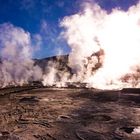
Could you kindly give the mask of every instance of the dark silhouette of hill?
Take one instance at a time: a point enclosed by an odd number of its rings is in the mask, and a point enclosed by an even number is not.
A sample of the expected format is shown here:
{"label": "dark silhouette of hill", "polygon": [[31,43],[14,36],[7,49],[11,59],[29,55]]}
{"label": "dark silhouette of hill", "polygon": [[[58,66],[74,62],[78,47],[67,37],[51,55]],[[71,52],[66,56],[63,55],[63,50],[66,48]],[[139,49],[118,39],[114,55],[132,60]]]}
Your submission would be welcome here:
{"label": "dark silhouette of hill", "polygon": [[68,65],[68,55],[60,55],[58,56],[54,56],[46,58],[40,59],[34,59],[35,63],[35,65],[38,65],[43,71],[44,72],[45,71],[47,66],[51,66],[52,65],[57,68],[57,70],[61,71],[65,70],[69,72],[71,72],[71,69]]}

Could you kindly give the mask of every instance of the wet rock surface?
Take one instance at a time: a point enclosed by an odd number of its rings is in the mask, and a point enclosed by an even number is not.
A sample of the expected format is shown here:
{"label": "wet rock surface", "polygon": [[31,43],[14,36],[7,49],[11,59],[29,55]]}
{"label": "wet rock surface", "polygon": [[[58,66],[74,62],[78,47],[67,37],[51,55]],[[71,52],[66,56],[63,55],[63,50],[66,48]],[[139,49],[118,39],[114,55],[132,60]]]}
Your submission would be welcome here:
{"label": "wet rock surface", "polygon": [[140,140],[140,103],[139,101],[140,95],[138,90],[130,90],[111,91],[107,91],[91,89],[80,89],[68,88],[64,89],[50,88],[22,88],[16,87],[18,88],[11,88],[0,90],[0,140]]}

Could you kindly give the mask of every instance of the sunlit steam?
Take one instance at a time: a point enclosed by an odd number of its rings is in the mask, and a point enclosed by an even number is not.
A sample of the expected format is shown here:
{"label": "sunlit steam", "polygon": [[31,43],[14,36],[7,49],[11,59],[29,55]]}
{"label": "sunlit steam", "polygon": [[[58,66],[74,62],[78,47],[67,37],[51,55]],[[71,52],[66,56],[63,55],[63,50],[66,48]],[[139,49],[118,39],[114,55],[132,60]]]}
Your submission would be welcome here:
{"label": "sunlit steam", "polygon": [[31,58],[31,49],[30,34],[26,32],[22,29],[17,27],[15,27],[11,24],[5,23],[7,24],[4,24],[0,25],[0,45],[1,49],[0,56],[1,60],[0,67],[0,87],[3,87],[11,85],[22,85],[34,80],[40,80],[42,76],[42,72],[40,68],[38,66],[34,66],[34,63],[32,59]]}
{"label": "sunlit steam", "polygon": [[[61,22],[61,26],[65,28],[65,30],[62,34],[67,41],[72,50],[69,56],[69,65],[76,74],[75,80],[81,81],[89,83],[89,86],[99,88],[118,88],[130,86],[139,86],[139,81],[140,51],[140,4],[130,7],[128,11],[122,11],[118,9],[115,9],[109,14],[105,11],[101,9],[98,5],[85,4],[85,7],[83,11],[71,16],[65,17],[63,21]],[[100,52],[100,50],[103,50],[103,55],[100,55],[102,62],[101,60],[102,65],[92,72],[91,72],[95,66],[96,68],[99,61],[98,55],[93,55]],[[90,66],[88,62],[90,56],[91,60],[91,56],[93,56]],[[84,66],[87,65],[87,67]]]}
{"label": "sunlit steam", "polygon": [[[97,4],[85,3],[83,10],[76,14],[66,17],[61,21],[60,26],[64,28],[63,32],[61,33],[60,38],[63,37],[67,42],[71,50],[70,54],[67,56],[66,60],[61,59],[61,57],[58,57],[52,61],[48,62],[45,71],[41,70],[39,66],[35,65],[34,61],[31,59],[32,55],[31,43],[30,34],[22,29],[14,26],[10,24],[4,24],[0,25],[0,44],[1,50],[0,54],[1,58],[0,69],[0,86],[3,87],[9,85],[22,85],[31,81],[42,80],[43,85],[47,86],[54,85],[58,87],[65,87],[69,85],[69,83],[87,83],[86,87],[91,87],[105,89],[105,88],[116,89],[124,87],[140,87],[140,77],[140,4],[131,7],[126,11],[118,9],[113,9],[111,14],[104,10]],[[37,39],[41,41],[41,39],[38,35]],[[67,65],[63,64],[67,63]]]}

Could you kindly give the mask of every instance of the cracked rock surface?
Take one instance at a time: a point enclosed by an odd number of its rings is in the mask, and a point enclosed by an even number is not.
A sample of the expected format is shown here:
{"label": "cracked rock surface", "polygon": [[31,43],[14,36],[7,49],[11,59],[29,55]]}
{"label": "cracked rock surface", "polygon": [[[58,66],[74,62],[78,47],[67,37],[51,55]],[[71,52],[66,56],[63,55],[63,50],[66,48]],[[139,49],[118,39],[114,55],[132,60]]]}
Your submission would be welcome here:
{"label": "cracked rock surface", "polygon": [[134,92],[131,88],[130,92],[126,90],[119,91],[103,90],[87,89],[65,88],[61,89],[55,88],[18,88],[6,88],[0,91],[0,140],[140,140],[140,91]]}

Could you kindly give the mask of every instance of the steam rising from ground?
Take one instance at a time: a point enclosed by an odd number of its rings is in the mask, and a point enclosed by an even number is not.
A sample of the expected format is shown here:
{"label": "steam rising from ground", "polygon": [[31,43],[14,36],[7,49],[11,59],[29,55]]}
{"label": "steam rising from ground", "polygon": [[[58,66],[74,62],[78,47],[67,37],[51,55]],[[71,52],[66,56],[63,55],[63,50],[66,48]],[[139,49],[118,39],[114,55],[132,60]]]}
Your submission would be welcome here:
{"label": "steam rising from ground", "polygon": [[84,9],[80,12],[74,15],[65,17],[61,23],[61,27],[65,27],[65,31],[61,35],[66,39],[68,44],[71,48],[71,52],[69,56],[69,60],[68,65],[71,67],[74,74],[69,81],[74,82],[85,82],[89,83],[89,87],[104,88],[118,88],[130,86],[135,87],[139,86],[140,80],[140,72],[139,68],[140,64],[140,6],[139,2],[136,6],[129,7],[128,11],[123,11],[119,9],[113,9],[111,13],[108,13],[102,9],[101,9],[99,5],[86,3]]}
{"label": "steam rising from ground", "polygon": [[34,66],[34,63],[32,59],[31,58],[32,53],[31,49],[30,34],[22,29],[17,27],[15,27],[11,24],[5,23],[7,24],[4,24],[0,25],[0,47],[1,49],[0,54],[1,58],[0,69],[0,86],[3,87],[10,85],[22,85],[29,82],[30,81],[36,80],[40,80],[42,75],[42,71],[41,70],[38,66]]}
{"label": "steam rising from ground", "polygon": [[22,29],[14,26],[10,24],[4,24],[0,25],[0,44],[1,50],[0,54],[1,58],[0,69],[0,86],[15,85],[22,85],[31,81],[42,80],[43,85],[55,85],[59,87],[67,86],[69,82],[78,83],[88,83],[88,87],[102,88],[103,89],[108,88],[135,87],[140,87],[140,77],[140,2],[136,5],[129,8],[128,11],[123,11],[119,9],[113,9],[111,13],[107,13],[105,10],[101,9],[99,5],[89,3],[85,3],[84,9],[78,13],[74,15],[65,17],[61,22],[60,25],[65,30],[61,33],[61,37],[65,38],[67,42],[71,49],[68,59],[68,65],[65,69],[63,66],[59,68],[60,63],[54,62],[49,62],[45,72],[42,72],[39,66],[36,66],[31,58],[32,54],[30,34]]}

